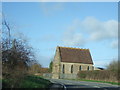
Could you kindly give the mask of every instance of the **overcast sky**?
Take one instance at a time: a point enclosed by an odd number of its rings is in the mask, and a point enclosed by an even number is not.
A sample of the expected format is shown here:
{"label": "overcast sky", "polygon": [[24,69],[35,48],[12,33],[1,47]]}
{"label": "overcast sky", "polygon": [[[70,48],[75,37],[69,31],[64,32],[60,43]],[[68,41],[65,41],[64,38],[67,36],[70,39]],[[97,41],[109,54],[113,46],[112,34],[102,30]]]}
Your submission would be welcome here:
{"label": "overcast sky", "polygon": [[116,2],[88,2],[80,2],[72,3],[74,2],[68,3],[70,2],[52,3],[35,2],[37,3],[29,2],[20,2],[16,3],[10,2],[12,3],[3,3],[2,6],[3,11],[7,19],[11,26],[12,30],[15,34],[13,35],[18,35],[27,39],[28,39],[29,43],[34,49],[37,59],[42,66],[44,67],[48,67],[50,62],[54,56],[55,54],[55,50],[57,46],[73,47],[90,49],[90,50],[94,64],[97,67],[105,67],[111,60],[116,59],[117,59],[118,55],[118,25],[118,3]]}

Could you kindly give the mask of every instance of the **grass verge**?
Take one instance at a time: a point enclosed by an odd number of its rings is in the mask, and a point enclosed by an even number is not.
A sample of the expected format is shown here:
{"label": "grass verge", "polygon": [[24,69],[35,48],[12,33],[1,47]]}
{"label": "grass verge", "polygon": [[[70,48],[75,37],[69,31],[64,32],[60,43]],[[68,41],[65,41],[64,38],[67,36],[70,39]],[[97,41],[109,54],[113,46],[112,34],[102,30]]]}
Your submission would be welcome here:
{"label": "grass verge", "polygon": [[94,82],[103,83],[107,83],[115,85],[120,85],[120,82],[116,83],[118,82],[112,82],[104,81],[92,80],[80,79],[69,79],[69,80],[82,81]]}
{"label": "grass verge", "polygon": [[114,82],[103,81],[93,80],[83,80],[79,79],[82,81],[87,81],[94,82],[107,83],[115,85],[120,85],[120,83]]}
{"label": "grass verge", "polygon": [[[43,78],[39,76],[35,76],[31,75],[30,76],[26,76],[20,83],[19,87],[16,88],[48,88],[48,86],[52,83],[50,81]],[[11,81],[7,79],[6,81],[4,78],[3,83],[4,81],[4,87],[2,88],[10,88],[9,81]]]}
{"label": "grass verge", "polygon": [[48,85],[49,87],[50,81],[43,78],[39,76],[27,76],[22,82],[20,86],[20,87],[25,88],[47,88]]}

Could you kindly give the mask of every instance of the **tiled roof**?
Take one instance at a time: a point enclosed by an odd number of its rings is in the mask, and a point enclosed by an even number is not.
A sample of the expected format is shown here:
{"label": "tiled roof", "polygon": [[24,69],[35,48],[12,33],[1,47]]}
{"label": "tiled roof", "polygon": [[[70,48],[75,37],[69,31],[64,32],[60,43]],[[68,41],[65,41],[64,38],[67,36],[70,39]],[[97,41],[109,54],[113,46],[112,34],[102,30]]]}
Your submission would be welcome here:
{"label": "tiled roof", "polygon": [[93,64],[92,57],[91,57],[89,49],[84,49],[76,48],[62,47],[58,47],[60,51],[61,61],[61,62],[65,62],[76,63],[80,63],[89,64]]}

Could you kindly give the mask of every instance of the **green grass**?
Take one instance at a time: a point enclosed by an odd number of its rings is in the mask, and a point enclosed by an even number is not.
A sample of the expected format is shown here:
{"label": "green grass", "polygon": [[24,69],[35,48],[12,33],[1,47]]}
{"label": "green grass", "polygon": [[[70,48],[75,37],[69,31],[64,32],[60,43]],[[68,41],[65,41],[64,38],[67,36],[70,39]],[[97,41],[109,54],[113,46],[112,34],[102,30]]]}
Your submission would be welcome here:
{"label": "green grass", "polygon": [[22,82],[20,86],[20,87],[25,88],[47,88],[47,87],[50,83],[51,82],[39,76],[27,76]]}
{"label": "green grass", "polygon": [[120,83],[114,82],[103,81],[93,80],[87,80],[83,79],[85,80],[80,79],[81,81],[85,81],[96,82],[104,83],[108,83],[116,85],[120,85]]}
{"label": "green grass", "polygon": [[14,81],[11,79],[2,79],[2,87],[5,88],[10,88],[11,85],[11,81],[12,82]]}
{"label": "green grass", "polygon": [[103,83],[107,83],[115,85],[120,85],[120,83],[114,82],[103,81],[93,80],[80,79],[72,79],[70,80],[81,81],[85,81],[94,82]]}
{"label": "green grass", "polygon": [[[46,88],[52,83],[50,81],[43,78],[39,76],[34,76],[30,75],[32,76],[26,76],[21,82],[19,88]],[[7,79],[8,80],[4,79],[3,81],[5,85],[5,87],[10,87],[9,82],[11,81]]]}

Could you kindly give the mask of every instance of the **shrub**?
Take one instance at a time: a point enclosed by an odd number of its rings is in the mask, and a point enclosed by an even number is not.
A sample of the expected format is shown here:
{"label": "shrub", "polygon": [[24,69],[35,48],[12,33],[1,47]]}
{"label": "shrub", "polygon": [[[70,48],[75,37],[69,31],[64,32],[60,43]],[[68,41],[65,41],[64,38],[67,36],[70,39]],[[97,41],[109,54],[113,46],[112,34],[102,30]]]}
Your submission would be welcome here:
{"label": "shrub", "polygon": [[[5,80],[4,84],[7,83],[7,82],[10,84],[8,85],[10,89],[11,88],[19,87],[19,84],[24,77],[26,76],[28,69],[29,61],[30,63],[33,59],[34,62],[34,56],[32,50],[32,48],[28,46],[28,45],[25,39],[22,39],[11,35],[10,33],[11,31],[11,27],[10,29],[9,24],[5,21],[7,20],[3,20],[2,24],[3,26],[3,32],[4,32],[2,36],[2,77],[3,79],[7,79],[9,80],[6,82]],[[9,35],[6,35],[6,33],[8,33],[9,31]]]}
{"label": "shrub", "polygon": [[118,82],[120,77],[120,73],[119,75],[120,69],[120,65],[117,64],[120,64],[120,61],[115,61],[115,60],[109,63],[111,64],[108,65],[106,70],[100,70],[86,71],[79,71],[78,74],[78,78],[82,79],[95,80],[109,81],[114,82]]}
{"label": "shrub", "polygon": [[116,73],[111,72],[113,71],[107,70],[103,70],[101,71],[80,71],[78,74],[78,78],[81,79],[93,80],[97,80],[108,81],[112,81],[117,82],[118,78],[117,80],[117,76]]}

